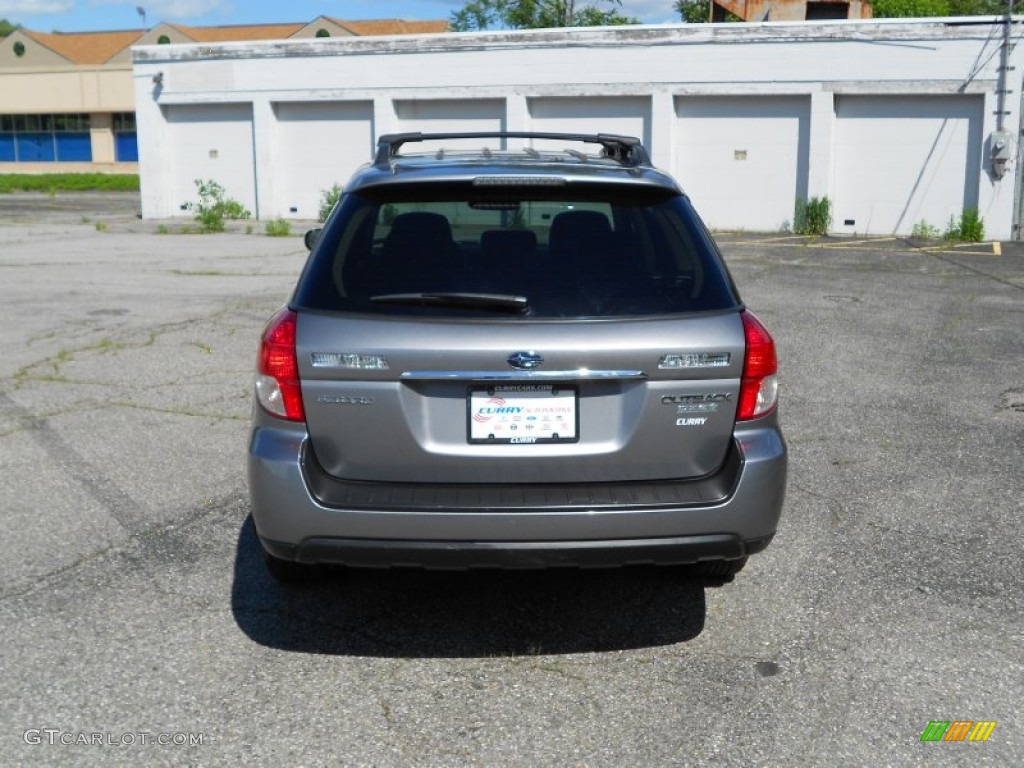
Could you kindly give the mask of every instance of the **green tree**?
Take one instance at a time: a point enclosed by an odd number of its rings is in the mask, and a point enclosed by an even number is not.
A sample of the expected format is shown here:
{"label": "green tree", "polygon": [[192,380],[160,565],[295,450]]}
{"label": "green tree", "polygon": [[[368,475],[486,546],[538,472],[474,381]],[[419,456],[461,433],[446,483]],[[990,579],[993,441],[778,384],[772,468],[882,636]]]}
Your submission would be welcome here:
{"label": "green tree", "polygon": [[[689,23],[705,23],[710,21],[711,0],[675,0],[673,7],[680,15],[683,21]],[[728,11],[725,16],[725,22],[740,22],[744,20]]]}
{"label": "green tree", "polygon": [[[592,0],[588,3],[571,0],[468,0],[462,9],[452,13],[450,19],[452,29],[456,31],[484,30],[495,27],[510,29],[528,29],[579,26],[605,26],[641,23],[636,19],[622,15],[617,8],[621,6],[621,0]],[[612,7],[602,9],[599,5]]]}
{"label": "green tree", "polygon": [[874,0],[872,4],[874,18],[900,18],[958,16],[999,16],[1007,13],[1008,5],[1005,0]]}
{"label": "green tree", "polygon": [[[1007,10],[1007,0],[872,0],[873,17],[878,18],[902,18],[956,16],[996,16],[1005,14]],[[673,7],[683,21],[691,23],[700,23],[709,21],[711,0],[675,0]],[[730,21],[739,19],[731,16]]]}
{"label": "green tree", "polygon": [[873,16],[877,18],[904,18],[950,16],[950,5],[949,0],[873,0],[872,5]]}
{"label": "green tree", "polygon": [[689,23],[703,23],[709,21],[710,13],[710,4],[711,0],[676,0],[673,7],[680,15],[683,21]]}
{"label": "green tree", "polygon": [[[1004,0],[949,0],[950,15],[955,16],[1000,15],[1005,15],[1008,9],[1008,3]],[[1019,11],[1015,8],[1014,13]]]}
{"label": "green tree", "polygon": [[5,18],[0,19],[0,39],[7,36],[20,27],[20,25],[11,23]]}

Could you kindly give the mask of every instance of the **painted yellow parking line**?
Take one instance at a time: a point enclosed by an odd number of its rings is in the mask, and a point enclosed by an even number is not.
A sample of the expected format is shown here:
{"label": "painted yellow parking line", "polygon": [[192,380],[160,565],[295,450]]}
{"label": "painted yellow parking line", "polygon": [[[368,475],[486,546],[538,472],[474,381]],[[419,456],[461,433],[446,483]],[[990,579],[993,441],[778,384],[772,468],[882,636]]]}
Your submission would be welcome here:
{"label": "painted yellow parking line", "polygon": [[903,239],[896,237],[879,237],[877,238],[863,238],[847,241],[845,240],[840,243],[837,243],[831,246],[836,248],[851,247],[866,243],[871,244],[887,242],[893,242]]}
{"label": "painted yellow parking line", "polygon": [[985,243],[946,243],[939,245],[916,249],[922,252],[931,253],[945,253],[961,255],[996,256],[1002,256],[1001,242],[996,241]]}
{"label": "painted yellow parking line", "polygon": [[820,240],[810,235],[787,235],[752,238],[741,240],[722,240],[724,245],[753,245],[765,247],[791,247],[795,245],[801,245],[808,248],[829,249],[841,249],[857,248],[863,250],[895,250],[890,246],[879,248],[871,248],[870,245],[897,242],[903,238],[895,237],[861,238],[854,240]]}
{"label": "painted yellow parking line", "polygon": [[757,245],[789,244],[794,240],[803,240],[807,237],[800,235],[782,235],[784,236],[764,237],[758,237],[754,239],[750,239],[731,241],[730,244]]}
{"label": "painted yellow parking line", "polygon": [[[722,245],[726,247],[737,246],[756,246],[765,248],[802,246],[806,248],[828,250],[843,250],[882,251],[892,253],[909,252],[939,254],[944,253],[963,255],[992,256],[1002,256],[1001,242],[995,241],[980,243],[959,243],[941,242],[934,245],[916,246],[903,237],[895,236],[891,237],[861,238],[854,240],[821,240],[801,235],[783,235],[737,240],[723,240]],[[905,247],[897,247],[902,243]]]}

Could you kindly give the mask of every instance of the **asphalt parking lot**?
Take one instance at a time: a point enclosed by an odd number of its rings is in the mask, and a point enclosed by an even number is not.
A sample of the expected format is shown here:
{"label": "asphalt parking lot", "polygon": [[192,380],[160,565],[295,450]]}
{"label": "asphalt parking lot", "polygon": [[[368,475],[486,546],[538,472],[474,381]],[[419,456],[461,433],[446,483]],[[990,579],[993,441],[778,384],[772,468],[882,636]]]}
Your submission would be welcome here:
{"label": "asphalt parking lot", "polygon": [[[252,367],[259,331],[289,291],[306,255],[300,237],[274,238],[237,229],[224,235],[155,234],[157,223],[137,220],[132,195],[0,196],[0,521],[0,765],[584,765],[589,766],[1024,765],[1024,527],[1024,249],[1016,244],[963,246],[725,234],[719,238],[743,297],[776,334],[782,373],[782,418],[791,453],[789,493],[778,537],[732,584],[714,586],[686,580],[671,570],[458,574],[357,571],[300,591],[282,590],[265,574],[249,517],[244,468]],[[931,721],[996,721],[985,743],[924,743],[920,738]]]}

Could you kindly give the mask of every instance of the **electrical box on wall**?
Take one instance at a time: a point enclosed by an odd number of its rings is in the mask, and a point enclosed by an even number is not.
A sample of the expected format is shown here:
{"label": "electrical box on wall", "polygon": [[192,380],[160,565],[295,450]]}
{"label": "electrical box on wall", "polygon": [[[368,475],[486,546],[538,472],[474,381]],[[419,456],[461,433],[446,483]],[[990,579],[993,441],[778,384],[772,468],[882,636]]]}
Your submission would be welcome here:
{"label": "electrical box on wall", "polygon": [[1011,157],[1011,147],[1012,137],[1008,132],[1002,131],[997,131],[992,134],[990,142],[990,153],[992,165],[992,175],[997,179],[1001,179],[1005,174],[1006,170],[1006,166]]}

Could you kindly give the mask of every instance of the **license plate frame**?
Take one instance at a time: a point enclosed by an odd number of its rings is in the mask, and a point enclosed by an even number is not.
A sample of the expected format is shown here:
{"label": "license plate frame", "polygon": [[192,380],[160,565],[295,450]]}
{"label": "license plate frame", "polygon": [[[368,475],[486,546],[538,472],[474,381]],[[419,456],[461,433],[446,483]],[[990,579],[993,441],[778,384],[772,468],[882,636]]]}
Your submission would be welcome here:
{"label": "license plate frame", "polygon": [[537,384],[513,383],[509,384],[478,385],[470,387],[466,395],[467,411],[467,442],[473,444],[523,445],[574,443],[579,441],[579,389],[571,385],[549,383]]}

